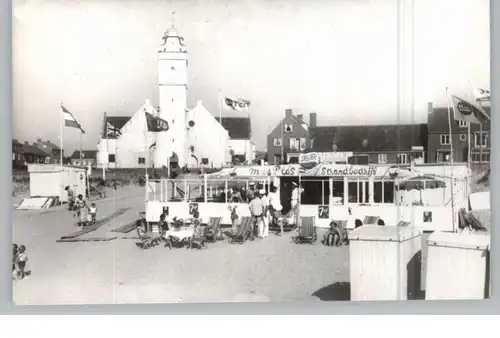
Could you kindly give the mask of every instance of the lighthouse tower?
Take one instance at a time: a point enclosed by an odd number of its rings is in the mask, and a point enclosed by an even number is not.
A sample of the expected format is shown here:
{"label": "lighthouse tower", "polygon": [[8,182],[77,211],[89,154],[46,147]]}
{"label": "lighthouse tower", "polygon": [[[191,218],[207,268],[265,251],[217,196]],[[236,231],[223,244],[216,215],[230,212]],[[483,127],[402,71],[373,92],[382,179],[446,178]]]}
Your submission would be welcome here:
{"label": "lighthouse tower", "polygon": [[169,125],[169,131],[156,133],[156,142],[155,165],[159,167],[168,165],[168,161],[171,156],[176,156],[180,167],[184,166],[187,162],[188,145],[187,142],[187,130],[188,128],[186,119],[187,101],[187,70],[188,60],[187,49],[183,43],[183,39],[178,33],[174,27],[167,30],[163,37],[163,42],[160,47],[158,54],[159,96],[159,117],[167,121]]}

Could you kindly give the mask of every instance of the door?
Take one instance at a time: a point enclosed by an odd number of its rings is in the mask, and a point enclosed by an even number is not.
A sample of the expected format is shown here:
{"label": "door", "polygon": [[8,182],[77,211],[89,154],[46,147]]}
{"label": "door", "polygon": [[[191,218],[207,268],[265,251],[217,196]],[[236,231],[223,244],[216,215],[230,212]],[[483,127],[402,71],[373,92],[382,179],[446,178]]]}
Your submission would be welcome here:
{"label": "door", "polygon": [[282,212],[284,215],[288,213],[291,209],[291,196],[293,188],[293,184],[292,183],[294,182],[298,184],[298,177],[281,177],[280,180],[280,197],[282,208]]}

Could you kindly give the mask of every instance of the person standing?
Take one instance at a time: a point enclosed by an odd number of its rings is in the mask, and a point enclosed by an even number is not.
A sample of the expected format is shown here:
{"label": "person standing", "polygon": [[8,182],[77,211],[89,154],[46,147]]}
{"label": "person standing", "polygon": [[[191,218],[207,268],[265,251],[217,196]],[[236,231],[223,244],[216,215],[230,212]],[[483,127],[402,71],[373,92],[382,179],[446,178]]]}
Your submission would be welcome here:
{"label": "person standing", "polygon": [[[303,189],[300,187],[299,187],[297,183],[293,182],[293,185],[294,187],[292,191],[291,200],[291,206],[292,210],[298,205],[299,201],[299,194],[301,194],[303,193]],[[295,210],[295,225],[298,225],[298,219],[299,215],[298,210]]]}
{"label": "person standing", "polygon": [[70,211],[73,211],[74,203],[75,202],[74,198],[74,194],[72,190],[69,186],[66,186],[65,189],[67,191],[68,201],[68,207]]}
{"label": "person standing", "polygon": [[267,195],[266,194],[266,190],[262,188],[259,192],[263,207],[263,228],[261,233],[260,234],[263,238],[267,238],[269,234],[269,219],[270,215],[269,210],[269,199]]}
{"label": "person standing", "polygon": [[230,216],[232,224],[232,231],[233,235],[236,234],[237,228],[239,224],[239,217],[236,210],[237,209],[239,200],[236,196],[233,196],[230,203],[228,207],[230,212]]}
{"label": "person standing", "polygon": [[85,199],[84,199],[82,194],[79,194],[76,200],[75,204],[75,208],[77,212],[78,221],[77,225],[80,226],[85,226],[87,223],[87,212],[88,208]]}
{"label": "person standing", "polygon": [[264,210],[263,206],[262,201],[259,197],[258,194],[249,193],[247,198],[251,199],[250,204],[249,202],[249,207],[252,218],[252,225],[255,227],[253,228],[255,234],[255,228],[257,228],[257,236],[259,236],[262,231],[261,230],[263,219],[263,214]]}
{"label": "person standing", "polygon": [[277,193],[277,187],[272,185],[270,193],[268,194],[269,198],[269,208],[271,220],[270,222],[274,225],[278,224],[279,222],[280,228],[280,236],[283,232],[283,223],[279,221],[280,215],[281,217],[281,212],[282,208],[279,197]]}

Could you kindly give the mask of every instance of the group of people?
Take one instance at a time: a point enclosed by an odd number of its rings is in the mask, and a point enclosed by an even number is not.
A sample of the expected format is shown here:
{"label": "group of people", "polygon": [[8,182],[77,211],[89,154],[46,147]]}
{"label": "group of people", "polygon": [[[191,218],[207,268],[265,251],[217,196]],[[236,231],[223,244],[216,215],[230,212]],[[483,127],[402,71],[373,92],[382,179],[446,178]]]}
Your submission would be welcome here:
{"label": "group of people", "polygon": [[252,217],[252,221],[256,226],[256,236],[259,238],[265,238],[269,236],[269,224],[278,224],[281,226],[279,234],[280,236],[283,231],[283,227],[280,221],[282,208],[279,197],[277,194],[277,189],[275,186],[271,186],[269,194],[264,188],[258,189],[253,185],[250,185],[249,189],[245,191],[244,197],[236,187],[231,193],[230,202],[228,207],[231,213],[232,229],[234,234],[237,230],[239,223],[238,207],[240,203],[247,202]]}
{"label": "group of people", "polygon": [[70,212],[76,212],[75,216],[78,218],[77,224],[76,225],[80,227],[86,226],[90,224],[94,224],[96,221],[97,212],[97,208],[95,203],[93,203],[89,206],[84,198],[82,194],[80,194],[75,198],[72,190],[68,185],[64,188],[67,192],[68,200],[68,207]]}

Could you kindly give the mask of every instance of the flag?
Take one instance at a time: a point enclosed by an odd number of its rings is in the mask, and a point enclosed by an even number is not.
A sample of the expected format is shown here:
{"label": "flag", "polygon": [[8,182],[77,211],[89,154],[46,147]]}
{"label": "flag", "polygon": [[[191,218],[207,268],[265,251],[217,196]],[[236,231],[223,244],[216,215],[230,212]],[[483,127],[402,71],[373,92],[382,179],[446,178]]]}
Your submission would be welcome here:
{"label": "flag", "polygon": [[61,105],[61,110],[63,115],[64,123],[66,127],[70,127],[80,129],[83,134],[85,133],[81,126],[75,118],[72,113],[69,112],[65,107]]}
{"label": "flag", "polygon": [[475,88],[474,90],[474,94],[476,101],[490,101],[491,99],[491,95],[489,90],[485,90],[480,88]]}
{"label": "flag", "polygon": [[121,136],[121,132],[119,128],[117,128],[110,123],[108,121],[106,125],[106,130],[107,136],[116,137],[117,137]]}
{"label": "flag", "polygon": [[250,101],[239,98],[223,97],[223,104],[224,108],[239,112],[246,111],[247,111],[250,105]]}
{"label": "flag", "polygon": [[453,106],[452,106],[454,114],[455,120],[463,121],[469,123],[477,123],[481,124],[491,119],[484,110],[484,109],[475,105],[456,96],[452,95],[452,102]]}
{"label": "flag", "polygon": [[158,117],[156,117],[149,113],[145,112],[146,116],[147,128],[149,132],[158,132],[167,131],[169,130],[169,126],[167,121],[162,119]]}

